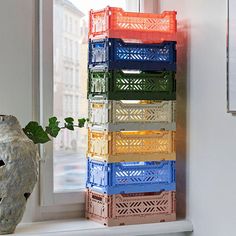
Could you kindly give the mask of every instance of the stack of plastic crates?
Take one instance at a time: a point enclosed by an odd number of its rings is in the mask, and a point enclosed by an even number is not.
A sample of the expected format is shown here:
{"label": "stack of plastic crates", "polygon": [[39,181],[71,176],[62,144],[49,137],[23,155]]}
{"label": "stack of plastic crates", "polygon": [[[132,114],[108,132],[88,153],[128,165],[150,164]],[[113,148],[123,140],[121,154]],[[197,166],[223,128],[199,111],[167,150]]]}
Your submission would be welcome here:
{"label": "stack of plastic crates", "polygon": [[87,218],[97,221],[109,226],[155,222],[172,221],[176,219],[175,204],[175,192],[176,188],[175,173],[175,162],[176,158],[175,145],[175,110],[176,88],[175,76],[176,68],[176,12],[172,11],[159,14],[153,14],[125,12],[119,8],[108,7],[102,10],[90,12],[89,53],[89,76],[88,87],[89,109],[88,156],[86,211]]}

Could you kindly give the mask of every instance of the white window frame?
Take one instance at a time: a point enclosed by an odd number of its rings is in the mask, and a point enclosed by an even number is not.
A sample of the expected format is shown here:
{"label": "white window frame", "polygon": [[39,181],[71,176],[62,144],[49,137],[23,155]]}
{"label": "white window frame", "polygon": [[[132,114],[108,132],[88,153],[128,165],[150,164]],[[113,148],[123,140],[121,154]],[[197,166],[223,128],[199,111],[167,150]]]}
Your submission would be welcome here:
{"label": "white window frame", "polygon": [[[40,3],[40,70],[40,124],[46,125],[49,117],[53,116],[53,0],[41,0]],[[84,191],[80,190],[73,192],[54,193],[53,188],[53,142],[40,146],[40,152],[42,160],[40,164],[40,202],[41,206],[46,206],[67,204],[82,203],[84,202]]]}
{"label": "white window frame", "polygon": [[[53,0],[39,0],[39,49],[40,55],[39,59],[40,63],[39,68],[40,74],[39,78],[40,110],[40,123],[44,125],[48,124],[48,118],[53,116]],[[84,189],[79,189],[78,191],[68,192],[55,193],[53,190],[53,142],[47,144],[41,145],[40,150],[40,154],[42,159],[40,163],[40,205],[45,206],[66,205],[65,208],[70,204],[84,203],[85,199],[85,193]],[[146,11],[153,12],[153,7],[156,3],[157,6],[157,0],[126,0],[128,5],[128,11]]]}

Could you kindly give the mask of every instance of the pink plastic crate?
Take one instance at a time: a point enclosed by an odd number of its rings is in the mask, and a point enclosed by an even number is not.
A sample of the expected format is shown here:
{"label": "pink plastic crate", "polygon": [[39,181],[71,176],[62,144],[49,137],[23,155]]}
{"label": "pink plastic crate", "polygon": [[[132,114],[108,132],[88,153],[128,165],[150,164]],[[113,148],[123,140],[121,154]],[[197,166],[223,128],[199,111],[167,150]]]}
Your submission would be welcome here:
{"label": "pink plastic crate", "polygon": [[135,224],[146,223],[154,223],[161,222],[172,221],[176,220],[176,208],[175,206],[176,202],[175,191],[165,191],[157,193],[143,193],[121,194],[110,195],[102,194],[88,190],[87,189],[86,206],[86,218],[99,222],[107,226],[114,226]]}
{"label": "pink plastic crate", "polygon": [[176,13],[175,11],[166,11],[160,14],[147,13],[125,12],[121,8],[109,7],[105,7],[107,8],[97,11],[90,10],[90,26],[89,37],[90,39],[113,38],[118,38],[130,40],[134,40],[146,43],[156,43],[166,41],[176,41],[176,32],[177,28]]}

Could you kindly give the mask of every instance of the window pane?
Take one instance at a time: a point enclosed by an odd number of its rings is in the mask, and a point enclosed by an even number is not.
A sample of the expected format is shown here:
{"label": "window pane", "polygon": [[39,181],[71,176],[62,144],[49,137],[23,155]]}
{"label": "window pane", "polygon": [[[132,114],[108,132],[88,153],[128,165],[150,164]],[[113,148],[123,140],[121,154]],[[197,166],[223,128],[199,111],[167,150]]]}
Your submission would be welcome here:
{"label": "window pane", "polygon": [[[88,13],[90,9],[102,9],[108,5],[125,8],[125,0],[88,0],[84,1],[80,0],[54,0],[54,88],[54,115],[56,115],[63,125],[63,119],[70,116],[75,118],[87,117],[87,75],[88,35]],[[86,165],[87,137],[87,130],[85,128],[72,131],[63,130],[54,141],[54,190],[55,192],[72,191],[85,187]]]}

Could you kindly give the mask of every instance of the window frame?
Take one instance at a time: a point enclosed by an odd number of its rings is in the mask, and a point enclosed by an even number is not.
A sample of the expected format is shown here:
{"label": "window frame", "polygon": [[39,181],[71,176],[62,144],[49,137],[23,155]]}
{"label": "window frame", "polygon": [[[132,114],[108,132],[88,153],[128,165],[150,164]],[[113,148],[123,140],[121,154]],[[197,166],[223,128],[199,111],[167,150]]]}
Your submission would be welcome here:
{"label": "window frame", "polygon": [[[41,124],[46,125],[49,117],[53,116],[53,0],[39,0],[39,70],[39,119]],[[85,189],[80,189],[77,191],[69,192],[54,192],[53,184],[53,143],[51,142],[40,146],[40,154],[41,158],[40,165],[40,182],[39,186],[40,194],[40,206],[51,206],[84,203],[85,201]],[[154,12],[152,8],[155,3],[157,6],[157,0],[151,0],[147,1],[141,0],[125,0],[129,11],[144,11]]]}
{"label": "window frame", "polygon": [[[40,0],[39,10],[40,18],[40,31],[39,29],[40,46],[39,51],[40,49],[40,83],[40,123],[45,125],[48,121],[48,117],[51,117],[53,114],[53,0]],[[53,142],[40,146],[40,153],[41,157],[40,168],[40,206],[45,206],[58,205],[65,204],[84,203],[84,190],[81,189],[77,191],[69,192],[63,192],[55,193],[53,189]]]}

